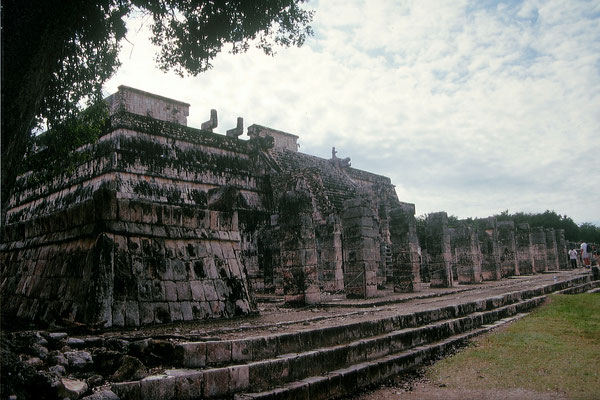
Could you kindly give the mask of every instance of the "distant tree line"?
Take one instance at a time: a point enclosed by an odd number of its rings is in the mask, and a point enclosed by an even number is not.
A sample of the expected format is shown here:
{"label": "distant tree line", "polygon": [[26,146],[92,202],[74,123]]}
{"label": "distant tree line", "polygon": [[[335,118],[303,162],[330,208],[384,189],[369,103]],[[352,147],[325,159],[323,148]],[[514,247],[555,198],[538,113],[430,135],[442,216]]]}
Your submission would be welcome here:
{"label": "distant tree line", "polygon": [[[541,226],[545,228],[564,229],[566,240],[575,242],[582,241],[594,243],[600,243],[600,227],[590,223],[585,223],[578,225],[568,216],[558,214],[554,211],[547,210],[542,213],[529,213],[519,212],[510,214],[507,209],[499,214],[493,216],[499,221],[512,221],[516,224],[523,223],[527,223],[532,227],[536,227]],[[420,239],[424,235],[424,231],[426,215],[421,215],[416,217],[417,221],[417,230]],[[453,215],[448,215],[448,221],[449,227],[456,227],[459,222],[459,218]],[[468,218],[462,221],[469,223],[476,224],[478,219]]]}

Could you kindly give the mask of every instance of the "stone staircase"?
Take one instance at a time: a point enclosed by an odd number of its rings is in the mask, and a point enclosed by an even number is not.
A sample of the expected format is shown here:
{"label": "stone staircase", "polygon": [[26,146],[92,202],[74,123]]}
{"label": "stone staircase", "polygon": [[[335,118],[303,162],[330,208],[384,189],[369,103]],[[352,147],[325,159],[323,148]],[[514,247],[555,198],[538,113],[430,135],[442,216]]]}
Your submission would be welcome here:
{"label": "stone staircase", "polygon": [[591,281],[589,276],[581,276],[564,281],[454,305],[411,313],[401,313],[365,321],[291,331],[282,333],[224,340],[213,340],[181,342],[175,344],[170,365],[166,365],[163,373],[148,377],[140,381],[113,384],[112,389],[122,400],[135,399],[193,399],[232,398],[240,400],[255,399],[323,399],[336,398],[352,393],[361,387],[382,381],[437,355],[458,343],[520,317],[544,302],[546,295],[553,292],[576,293],[591,290],[600,286],[600,281]]}

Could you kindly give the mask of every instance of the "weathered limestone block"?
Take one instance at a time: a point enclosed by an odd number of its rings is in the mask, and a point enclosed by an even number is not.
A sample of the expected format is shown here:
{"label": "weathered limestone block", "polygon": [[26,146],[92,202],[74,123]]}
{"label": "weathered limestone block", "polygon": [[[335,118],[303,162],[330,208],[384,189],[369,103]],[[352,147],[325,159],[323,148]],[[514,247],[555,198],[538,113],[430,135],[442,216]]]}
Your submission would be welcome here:
{"label": "weathered limestone block", "polygon": [[318,280],[317,253],[314,225],[312,219],[312,210],[310,198],[306,193],[297,191],[287,191],[280,200],[278,217],[280,252],[279,265],[276,265],[274,273],[279,276],[285,298],[287,303],[306,303],[311,304],[319,302],[321,293]]}
{"label": "weathered limestone block", "polygon": [[174,122],[183,125],[187,124],[187,117],[189,114],[189,104],[150,93],[137,89],[122,85],[118,87],[118,92],[105,99],[112,114],[116,113],[120,111],[124,111],[165,121]]}
{"label": "weathered limestone block", "polygon": [[478,232],[480,247],[482,254],[482,274],[483,280],[497,280],[501,279],[501,269],[500,256],[498,242],[498,237],[497,222],[495,218],[491,217],[486,219],[478,220]]}
{"label": "weathered limestone block", "polygon": [[453,253],[453,273],[456,269],[455,278],[460,283],[474,283],[482,281],[481,270],[481,253],[479,247],[479,243],[475,228],[471,225],[465,222],[461,222],[457,227],[450,230],[451,234],[451,246]]}
{"label": "weathered limestone block", "polygon": [[558,270],[559,268],[558,250],[557,245],[555,230],[552,228],[548,228],[545,230],[546,242],[546,246],[547,266],[548,270]]}
{"label": "weathered limestone block", "polygon": [[535,272],[534,266],[533,249],[530,226],[526,223],[522,223],[517,225],[515,233],[515,238],[516,252],[519,271],[521,275],[534,274]]}
{"label": "weathered limestone block", "polygon": [[531,235],[532,244],[532,248],[534,263],[534,269],[536,273],[544,272],[548,270],[547,261],[547,257],[546,236],[543,227],[533,227]]}
{"label": "weathered limestone block", "polygon": [[271,137],[273,140],[273,145],[277,148],[285,149],[290,151],[297,152],[298,150],[298,143],[297,145],[298,136],[289,133],[274,129],[255,124],[248,126],[248,136],[252,139]]}
{"label": "weathered limestone block", "polygon": [[409,292],[415,289],[414,283],[421,282],[420,273],[420,265],[418,251],[418,240],[416,231],[415,210],[414,204],[404,203],[400,203],[398,207],[390,210],[390,218],[389,227],[392,246],[392,274],[394,289],[395,292]]}
{"label": "weathered limestone block", "polygon": [[516,249],[515,234],[515,227],[513,221],[502,221],[497,223],[498,235],[498,243],[500,256],[501,272],[503,277],[516,275],[520,275]]}
{"label": "weathered limestone block", "polygon": [[[12,299],[8,308],[9,314],[32,321],[55,323],[65,320],[109,327],[135,326],[194,319],[202,313],[195,313],[191,301],[197,300],[196,309],[212,310],[201,318],[211,318],[244,314],[256,309],[238,258],[239,242],[230,238],[239,236],[230,234],[238,226],[236,213],[212,211],[207,213],[185,207],[181,219],[171,220],[169,238],[165,238],[166,229],[161,232],[153,228],[160,223],[152,217],[145,222],[132,222],[135,213],[121,212],[119,220],[97,220],[111,215],[101,211],[88,219],[92,228],[90,234],[96,230],[107,231],[90,237],[83,230],[72,240],[14,252],[2,251],[1,255],[7,262],[3,267],[3,276],[11,276],[2,287],[3,297]],[[208,231],[203,235],[186,227],[187,218],[193,218],[199,226],[209,219],[215,219],[215,227],[228,230]],[[92,204],[99,210],[115,201],[116,193],[105,195],[98,195]],[[158,208],[138,202],[128,201],[119,204],[119,208],[140,207],[152,214]],[[34,262],[37,270],[30,268],[31,260],[20,255],[34,250],[38,253],[34,258],[44,262]],[[202,282],[204,290],[200,293],[190,280]],[[121,234],[122,230],[130,232],[128,236]]]}
{"label": "weathered limestone block", "polygon": [[565,231],[562,229],[558,229],[554,231],[556,235],[557,253],[558,261],[559,265],[559,269],[570,269],[567,242],[565,238]]}
{"label": "weathered limestone block", "polygon": [[374,214],[369,200],[366,196],[344,201],[344,211],[342,218],[344,245],[344,285],[346,296],[351,297],[369,298],[375,296],[377,292],[377,274],[379,249],[375,245],[373,224]]}
{"label": "weathered limestone block", "polygon": [[422,244],[427,253],[428,258],[430,281],[431,287],[453,287],[452,264],[452,253],[451,248],[447,214],[444,212],[430,213],[426,219],[425,234],[426,236],[425,243]]}

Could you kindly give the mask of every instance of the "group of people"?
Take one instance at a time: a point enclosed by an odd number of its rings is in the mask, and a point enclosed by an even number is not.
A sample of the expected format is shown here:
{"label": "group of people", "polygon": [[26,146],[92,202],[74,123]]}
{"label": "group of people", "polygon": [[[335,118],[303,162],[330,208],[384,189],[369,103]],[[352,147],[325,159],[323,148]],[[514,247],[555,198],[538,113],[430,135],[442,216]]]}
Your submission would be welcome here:
{"label": "group of people", "polygon": [[593,265],[600,265],[600,253],[595,245],[589,244],[585,242],[582,242],[579,247],[579,251],[574,248],[570,249],[569,254],[570,262],[572,268],[577,268],[577,262],[578,256],[581,256],[581,262],[585,268],[589,268]]}

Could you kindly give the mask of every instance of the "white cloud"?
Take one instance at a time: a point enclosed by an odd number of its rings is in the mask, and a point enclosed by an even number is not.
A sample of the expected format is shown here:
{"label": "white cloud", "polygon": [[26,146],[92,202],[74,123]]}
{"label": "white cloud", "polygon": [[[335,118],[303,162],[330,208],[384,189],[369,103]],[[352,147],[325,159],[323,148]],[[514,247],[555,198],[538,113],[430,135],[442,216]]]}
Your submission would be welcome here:
{"label": "white cloud", "polygon": [[590,221],[600,225],[600,190],[591,177],[599,169],[600,91],[600,4],[587,1],[512,1],[486,7],[487,2],[467,1],[326,1],[313,4],[316,10],[314,25],[316,35],[301,49],[283,49],[273,58],[254,50],[242,55],[221,54],[214,62],[214,69],[197,77],[182,79],[154,68],[152,47],[144,40],[145,31],[127,36],[135,48],[125,43],[122,54],[123,67],[106,87],[112,93],[120,83],[191,103],[190,126],[197,126],[208,117],[210,107],[219,109],[220,133],[234,126],[237,115],[245,118],[246,125],[258,123],[300,135],[301,151],[328,158],[333,145],[342,157],[351,156],[355,167],[390,176],[402,201],[415,202],[418,214],[441,210],[463,217],[486,216],[503,210],[536,212],[551,209],[570,216],[578,222]]}

